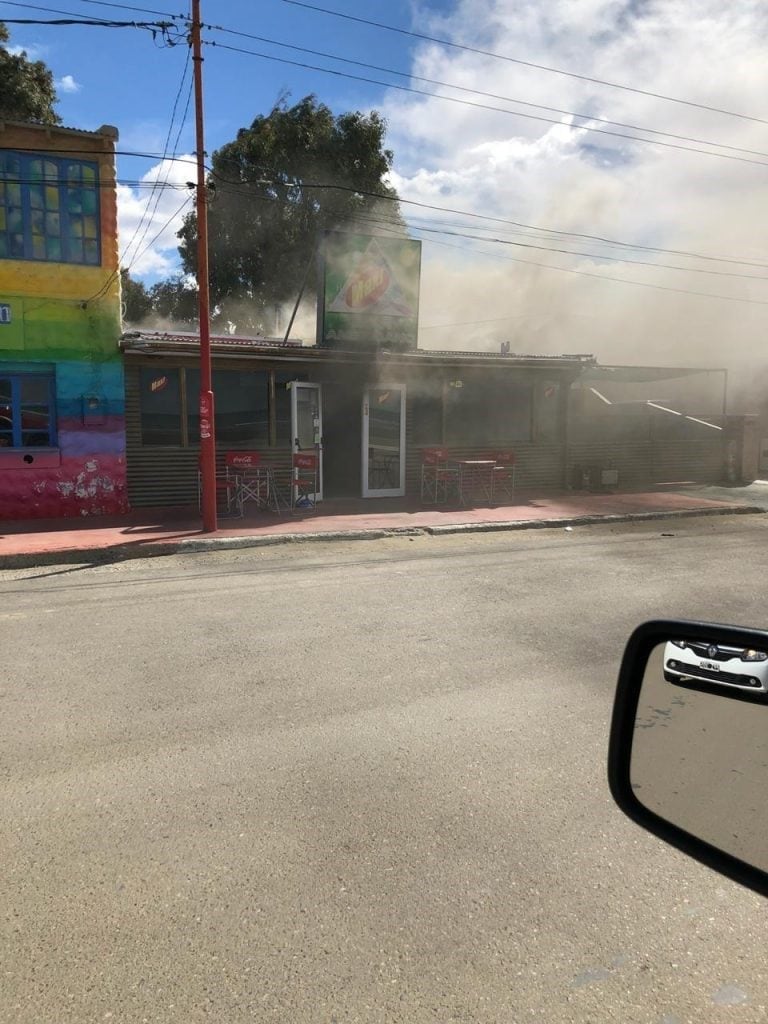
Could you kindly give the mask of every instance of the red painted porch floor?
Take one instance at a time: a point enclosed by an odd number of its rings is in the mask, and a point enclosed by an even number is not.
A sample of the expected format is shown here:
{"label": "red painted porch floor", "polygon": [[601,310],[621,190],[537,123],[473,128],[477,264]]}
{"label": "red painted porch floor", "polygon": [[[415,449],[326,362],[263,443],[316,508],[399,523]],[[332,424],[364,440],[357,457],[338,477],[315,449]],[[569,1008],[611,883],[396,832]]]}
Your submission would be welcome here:
{"label": "red painted porch floor", "polygon": [[353,534],[368,530],[414,530],[477,524],[535,524],[544,520],[571,520],[583,517],[627,517],[693,511],[736,510],[734,503],[703,498],[695,495],[660,491],[610,494],[588,494],[576,493],[542,496],[520,496],[516,504],[493,507],[425,507],[408,499],[330,500],[321,504],[318,514],[278,515],[258,511],[250,512],[242,519],[220,519],[217,534],[204,534],[196,508],[140,509],[121,517],[104,517],[83,519],[10,521],[0,524],[0,567],[6,557],[45,555],[48,561],[54,553],[98,551],[107,556],[110,548],[142,547],[190,539],[280,535]]}

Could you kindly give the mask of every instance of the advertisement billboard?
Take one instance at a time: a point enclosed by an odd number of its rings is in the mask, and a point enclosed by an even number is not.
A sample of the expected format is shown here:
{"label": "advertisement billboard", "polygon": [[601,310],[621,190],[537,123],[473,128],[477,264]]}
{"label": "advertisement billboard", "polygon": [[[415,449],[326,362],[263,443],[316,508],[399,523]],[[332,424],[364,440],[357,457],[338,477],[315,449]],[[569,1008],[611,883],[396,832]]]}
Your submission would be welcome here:
{"label": "advertisement billboard", "polygon": [[417,344],[421,243],[410,238],[375,236],[328,231],[321,240],[318,307],[318,345],[339,347],[389,348],[395,350],[414,349]]}

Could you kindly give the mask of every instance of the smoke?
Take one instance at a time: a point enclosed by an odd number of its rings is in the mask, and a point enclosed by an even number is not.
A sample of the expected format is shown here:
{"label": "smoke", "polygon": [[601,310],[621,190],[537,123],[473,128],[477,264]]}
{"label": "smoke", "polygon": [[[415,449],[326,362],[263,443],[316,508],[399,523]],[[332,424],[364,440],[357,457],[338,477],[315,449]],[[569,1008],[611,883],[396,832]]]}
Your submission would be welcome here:
{"label": "smoke", "polygon": [[[768,252],[763,224],[765,168],[748,162],[636,142],[584,130],[584,125],[634,135],[641,132],[475,96],[463,98],[562,121],[556,125],[447,102],[391,94],[385,108],[398,167],[393,181],[402,197],[442,210],[403,205],[414,234],[424,240],[420,345],[436,349],[494,349],[507,340],[513,353],[591,352],[602,362],[728,367],[734,400],[753,405],[768,374]],[[419,25],[419,31],[495,52],[724,109],[759,115],[768,86],[768,7],[743,0],[724,6],[716,0],[684,5],[672,0],[628,4],[599,0],[588,3],[493,0],[462,0],[453,13]],[[731,149],[718,152],[768,164],[768,128],[762,124],[548,73],[472,53],[425,44],[414,53],[414,73],[504,96],[756,152],[754,156]],[[713,152],[713,147],[657,135],[658,141]],[[738,263],[694,258],[681,253],[730,258]],[[630,242],[639,248],[622,247],[600,239]]]}

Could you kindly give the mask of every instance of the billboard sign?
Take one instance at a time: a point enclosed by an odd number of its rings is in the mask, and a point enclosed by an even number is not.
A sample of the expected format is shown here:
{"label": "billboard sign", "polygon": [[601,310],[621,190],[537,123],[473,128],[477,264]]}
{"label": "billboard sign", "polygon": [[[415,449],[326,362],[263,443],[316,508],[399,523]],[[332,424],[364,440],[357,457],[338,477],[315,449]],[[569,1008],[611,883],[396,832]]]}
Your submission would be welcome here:
{"label": "billboard sign", "polygon": [[379,237],[330,231],[325,233],[320,248],[320,261],[318,315],[318,344],[327,346],[414,349],[417,344],[421,242],[403,237]]}

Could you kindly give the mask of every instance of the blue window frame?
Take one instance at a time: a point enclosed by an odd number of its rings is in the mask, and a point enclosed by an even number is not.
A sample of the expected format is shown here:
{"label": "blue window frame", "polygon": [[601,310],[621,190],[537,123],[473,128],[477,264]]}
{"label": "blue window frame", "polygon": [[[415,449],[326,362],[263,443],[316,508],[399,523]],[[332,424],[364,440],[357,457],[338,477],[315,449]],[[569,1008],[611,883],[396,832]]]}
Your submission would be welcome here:
{"label": "blue window frame", "polygon": [[45,154],[28,154],[5,150],[0,152],[0,258],[96,265],[101,263],[98,163],[50,156]]}
{"label": "blue window frame", "polygon": [[0,369],[0,450],[10,448],[27,448],[56,447],[56,418],[54,377],[50,374],[33,373],[5,374]]}

